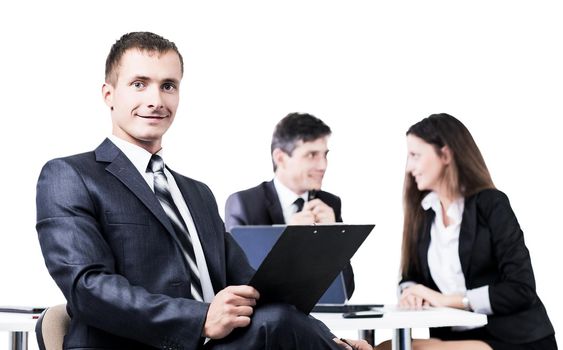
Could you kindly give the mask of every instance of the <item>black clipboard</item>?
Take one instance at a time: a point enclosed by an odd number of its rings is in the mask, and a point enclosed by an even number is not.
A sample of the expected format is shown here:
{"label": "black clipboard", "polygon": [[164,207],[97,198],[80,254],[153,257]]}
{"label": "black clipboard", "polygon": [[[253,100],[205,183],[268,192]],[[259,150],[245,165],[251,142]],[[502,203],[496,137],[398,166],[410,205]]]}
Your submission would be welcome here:
{"label": "black clipboard", "polygon": [[304,313],[308,314],[338,274],[343,270],[357,250],[371,232],[375,225],[309,225],[307,226],[287,226],[281,236],[251,279],[249,284],[258,290],[260,294],[259,303],[282,302],[292,304]]}

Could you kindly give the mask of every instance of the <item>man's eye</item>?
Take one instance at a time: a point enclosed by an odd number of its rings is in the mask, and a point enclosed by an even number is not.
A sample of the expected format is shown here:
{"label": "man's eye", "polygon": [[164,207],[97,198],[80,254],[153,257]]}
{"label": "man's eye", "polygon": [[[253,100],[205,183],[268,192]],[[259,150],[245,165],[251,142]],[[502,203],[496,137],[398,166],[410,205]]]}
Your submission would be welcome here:
{"label": "man's eye", "polygon": [[164,91],[166,91],[170,92],[175,90],[176,88],[176,86],[174,84],[170,83],[165,83],[162,88],[163,88]]}
{"label": "man's eye", "polygon": [[132,84],[135,88],[143,88],[144,86],[145,85],[141,82],[137,81]]}

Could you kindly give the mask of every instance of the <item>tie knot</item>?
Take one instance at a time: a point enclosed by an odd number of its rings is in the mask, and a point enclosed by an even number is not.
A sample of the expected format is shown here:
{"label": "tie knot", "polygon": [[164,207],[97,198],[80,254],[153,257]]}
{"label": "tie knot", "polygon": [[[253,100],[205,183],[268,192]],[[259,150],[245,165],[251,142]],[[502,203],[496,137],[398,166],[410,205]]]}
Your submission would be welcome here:
{"label": "tie knot", "polygon": [[301,212],[304,206],[304,202],[305,202],[303,198],[299,197],[292,203],[294,204],[296,208],[296,212]]}
{"label": "tie knot", "polygon": [[163,173],[164,165],[163,159],[158,155],[157,154],[153,154],[150,160],[148,165],[147,170],[153,173]]}

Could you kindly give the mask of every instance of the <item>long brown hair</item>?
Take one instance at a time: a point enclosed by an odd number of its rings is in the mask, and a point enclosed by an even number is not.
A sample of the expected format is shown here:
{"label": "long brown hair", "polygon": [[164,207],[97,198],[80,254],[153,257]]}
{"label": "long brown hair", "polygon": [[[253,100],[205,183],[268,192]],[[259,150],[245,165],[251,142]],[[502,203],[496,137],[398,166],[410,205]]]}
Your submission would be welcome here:
{"label": "long brown hair", "polygon": [[[452,156],[452,163],[445,169],[444,178],[450,193],[459,193],[465,198],[485,189],[495,188],[489,172],[481,153],[469,131],[459,120],[448,114],[442,113],[432,115],[411,126],[405,134],[417,137],[434,146],[436,153],[440,156],[442,147],[446,146],[450,149]],[[410,270],[419,271],[420,265],[417,253],[417,244],[424,220],[424,211],[420,203],[429,191],[418,191],[414,178],[409,172],[405,172],[403,196],[404,218],[401,269],[403,276],[407,276]]]}

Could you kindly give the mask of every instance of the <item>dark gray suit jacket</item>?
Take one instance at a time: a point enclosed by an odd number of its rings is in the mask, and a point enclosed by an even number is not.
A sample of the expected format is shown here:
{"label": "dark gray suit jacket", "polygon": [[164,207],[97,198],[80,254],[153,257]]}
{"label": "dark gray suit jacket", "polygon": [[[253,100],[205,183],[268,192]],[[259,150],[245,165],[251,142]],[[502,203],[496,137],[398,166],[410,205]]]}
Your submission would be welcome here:
{"label": "dark gray suit jacket", "polygon": [[[492,335],[505,342],[517,344],[535,341],[554,333],[545,308],[535,291],[535,281],[528,249],[525,245],[522,231],[506,195],[500,191],[490,189],[466,198],[459,237],[459,255],[467,289],[472,289],[488,285],[490,302],[494,314],[488,317],[488,323],[485,327]],[[412,265],[408,274],[403,276],[403,281],[415,281],[435,290],[439,290],[431,277],[427,259],[430,237],[431,224],[434,219],[434,212],[430,208],[426,213],[426,218],[419,237],[418,248],[418,257],[421,267],[418,272]],[[441,329],[433,329],[430,335],[440,337]]]}
{"label": "dark gray suit jacket", "polygon": [[[65,339],[65,348],[82,349],[146,349],[154,347],[172,349],[197,349],[202,342],[201,334],[209,305],[189,299],[189,274],[181,251],[173,238],[173,229],[160,204],[142,176],[124,154],[107,138],[95,151],[49,161],[42,170],[37,187],[37,229],[42,250],[48,270],[67,299],[69,312],[72,318],[69,332]],[[244,253],[225,230],[212,194],[207,185],[172,172],[194,220],[207,262],[213,287],[216,293],[229,285],[246,284],[253,273]]]}
{"label": "dark gray suit jacket", "polygon": [[[249,189],[237,192],[229,196],[226,202],[225,215],[225,224],[227,231],[236,226],[285,224],[282,208],[273,181],[268,181]],[[341,211],[341,202],[340,198],[328,192],[322,191],[317,191],[316,197],[332,208],[337,222],[342,222]],[[348,297],[351,297],[355,288],[353,267],[349,264],[343,271],[343,276]]]}

